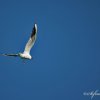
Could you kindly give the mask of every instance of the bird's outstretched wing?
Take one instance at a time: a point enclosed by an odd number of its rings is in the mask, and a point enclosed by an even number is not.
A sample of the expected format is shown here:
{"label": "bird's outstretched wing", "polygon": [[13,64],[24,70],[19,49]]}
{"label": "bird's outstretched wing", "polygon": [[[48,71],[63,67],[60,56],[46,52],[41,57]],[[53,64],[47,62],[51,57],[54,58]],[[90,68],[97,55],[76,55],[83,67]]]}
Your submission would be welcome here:
{"label": "bird's outstretched wing", "polygon": [[17,54],[0,54],[3,56],[10,56],[17,57],[19,55]]}
{"label": "bird's outstretched wing", "polygon": [[24,53],[28,52],[26,53],[30,53],[30,51],[35,42],[36,38],[37,30],[37,24],[35,24],[32,30],[31,36],[28,41],[25,47],[24,52]]}

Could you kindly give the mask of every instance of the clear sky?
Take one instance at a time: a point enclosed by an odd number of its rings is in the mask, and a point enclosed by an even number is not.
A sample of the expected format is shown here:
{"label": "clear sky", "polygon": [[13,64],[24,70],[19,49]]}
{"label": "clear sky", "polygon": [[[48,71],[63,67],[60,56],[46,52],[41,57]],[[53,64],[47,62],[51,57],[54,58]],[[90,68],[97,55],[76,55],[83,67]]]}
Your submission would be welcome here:
{"label": "clear sky", "polygon": [[[84,96],[83,93],[85,92],[99,90],[100,88],[100,1],[98,0],[0,0],[0,54],[5,53],[14,53],[23,52],[26,43],[29,37],[34,24],[37,23],[38,27],[37,40],[30,54],[34,57],[31,61],[27,61],[26,64],[23,64],[22,60],[18,58],[0,56],[0,100],[90,100],[90,96]],[[100,100],[100,96],[95,96],[94,99],[96,100]]]}

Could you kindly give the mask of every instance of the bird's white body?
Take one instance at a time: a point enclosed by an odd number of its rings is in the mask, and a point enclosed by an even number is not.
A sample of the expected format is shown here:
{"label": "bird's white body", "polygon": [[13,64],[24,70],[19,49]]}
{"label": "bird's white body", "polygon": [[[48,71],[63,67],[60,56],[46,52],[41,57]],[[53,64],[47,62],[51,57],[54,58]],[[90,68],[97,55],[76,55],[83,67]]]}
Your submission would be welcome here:
{"label": "bird's white body", "polygon": [[27,53],[23,52],[25,53],[19,53],[19,56],[23,59],[32,59],[32,57],[29,53],[25,52]]}

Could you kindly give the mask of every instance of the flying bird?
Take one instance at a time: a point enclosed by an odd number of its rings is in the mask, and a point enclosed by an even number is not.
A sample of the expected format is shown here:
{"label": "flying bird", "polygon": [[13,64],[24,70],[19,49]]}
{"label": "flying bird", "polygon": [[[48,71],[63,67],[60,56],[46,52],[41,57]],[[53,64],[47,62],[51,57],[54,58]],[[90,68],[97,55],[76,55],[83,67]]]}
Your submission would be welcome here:
{"label": "flying bird", "polygon": [[30,59],[28,60],[32,59],[32,56],[30,54],[31,49],[33,46],[35,42],[37,34],[37,24],[34,24],[34,26],[32,30],[31,35],[27,43],[26,44],[25,48],[23,53],[13,54],[1,54],[4,56],[8,56],[19,57],[23,59]]}

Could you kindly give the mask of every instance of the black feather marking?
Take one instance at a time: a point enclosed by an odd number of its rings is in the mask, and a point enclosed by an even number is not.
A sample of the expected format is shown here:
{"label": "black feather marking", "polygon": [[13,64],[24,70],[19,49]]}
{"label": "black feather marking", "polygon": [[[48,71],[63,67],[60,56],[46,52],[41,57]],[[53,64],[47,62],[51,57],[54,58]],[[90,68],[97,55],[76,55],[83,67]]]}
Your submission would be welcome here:
{"label": "black feather marking", "polygon": [[36,34],[36,30],[35,26],[34,26],[32,31],[31,38]]}

